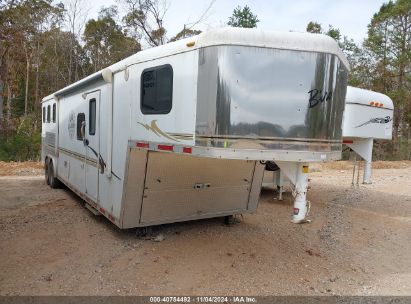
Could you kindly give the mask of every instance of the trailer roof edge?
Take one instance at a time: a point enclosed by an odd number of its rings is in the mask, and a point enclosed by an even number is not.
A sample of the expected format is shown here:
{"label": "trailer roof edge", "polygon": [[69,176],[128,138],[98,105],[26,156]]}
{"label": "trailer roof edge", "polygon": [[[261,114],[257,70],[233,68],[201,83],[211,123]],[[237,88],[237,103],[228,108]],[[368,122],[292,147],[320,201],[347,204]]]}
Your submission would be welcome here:
{"label": "trailer roof edge", "polygon": [[347,86],[346,103],[355,103],[365,105],[369,105],[372,101],[372,103],[376,102],[382,104],[384,108],[392,110],[394,109],[394,105],[392,99],[388,96],[384,94],[370,90],[363,89],[357,87]]}
{"label": "trailer roof edge", "polygon": [[64,88],[54,93],[54,96],[58,98],[62,96],[67,95],[78,90],[79,89],[99,80],[104,80],[105,78],[106,69],[101,71],[100,71],[90,75],[87,77]]}
{"label": "trailer roof edge", "polygon": [[234,45],[251,46],[290,50],[306,52],[316,52],[333,54],[337,56],[348,70],[350,70],[349,62],[336,41],[332,38],[326,35],[322,34],[302,32],[283,32],[269,31],[257,29],[227,27],[202,33],[198,37],[198,47],[205,47],[217,45]]}
{"label": "trailer roof edge", "polygon": [[111,82],[112,73],[115,73],[132,65],[147,61],[197,49],[211,46],[226,45],[250,46],[263,47],[277,49],[284,49],[305,52],[315,52],[332,54],[338,57],[343,65],[349,70],[350,69],[348,61],[346,57],[339,47],[337,42],[332,38],[328,36],[319,34],[292,32],[282,32],[266,31],[255,29],[225,27],[201,33],[201,34],[166,44],[141,51],[89,76],[70,85],[48,96],[60,97],[69,94],[98,80],[103,80],[107,82]]}

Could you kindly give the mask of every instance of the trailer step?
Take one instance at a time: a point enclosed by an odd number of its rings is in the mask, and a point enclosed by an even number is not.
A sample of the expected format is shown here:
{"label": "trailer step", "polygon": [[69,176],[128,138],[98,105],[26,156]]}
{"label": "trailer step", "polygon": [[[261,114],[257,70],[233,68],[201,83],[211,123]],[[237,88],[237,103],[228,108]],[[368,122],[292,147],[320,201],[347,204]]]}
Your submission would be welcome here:
{"label": "trailer step", "polygon": [[86,202],[85,206],[87,209],[95,215],[98,216],[102,215],[101,214],[99,211],[89,204],[87,203]]}

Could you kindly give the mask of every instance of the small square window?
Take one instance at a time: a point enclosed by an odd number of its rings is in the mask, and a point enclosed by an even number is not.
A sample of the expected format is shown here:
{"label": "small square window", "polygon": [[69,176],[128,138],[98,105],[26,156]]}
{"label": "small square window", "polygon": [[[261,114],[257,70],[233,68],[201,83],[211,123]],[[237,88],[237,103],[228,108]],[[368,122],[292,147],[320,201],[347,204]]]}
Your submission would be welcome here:
{"label": "small square window", "polygon": [[140,107],[143,114],[166,114],[170,112],[172,107],[173,79],[173,70],[171,65],[165,65],[147,69],[142,72],[141,81],[141,100]]}

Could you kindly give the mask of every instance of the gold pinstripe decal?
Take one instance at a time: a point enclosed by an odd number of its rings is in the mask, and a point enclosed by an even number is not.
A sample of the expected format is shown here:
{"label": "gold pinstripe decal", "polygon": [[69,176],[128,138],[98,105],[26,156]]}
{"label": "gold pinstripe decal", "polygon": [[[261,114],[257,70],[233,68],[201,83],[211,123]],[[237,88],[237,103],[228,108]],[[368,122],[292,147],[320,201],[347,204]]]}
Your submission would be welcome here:
{"label": "gold pinstripe decal", "polygon": [[78,160],[82,161],[86,160],[87,164],[91,165],[97,168],[98,168],[96,160],[85,156],[85,155],[80,154],[73,151],[62,148],[59,148],[59,151]]}

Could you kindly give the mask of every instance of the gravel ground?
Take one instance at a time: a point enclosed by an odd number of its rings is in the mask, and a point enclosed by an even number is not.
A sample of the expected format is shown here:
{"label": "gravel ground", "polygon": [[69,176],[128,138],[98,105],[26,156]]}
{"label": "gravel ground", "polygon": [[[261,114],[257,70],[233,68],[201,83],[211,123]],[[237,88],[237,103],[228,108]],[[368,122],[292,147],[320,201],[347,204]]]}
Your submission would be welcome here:
{"label": "gravel ground", "polygon": [[[310,224],[296,225],[291,223],[292,202],[290,193],[286,193],[283,201],[274,200],[275,193],[269,189],[263,189],[257,214],[240,216],[240,223],[226,227],[221,219],[202,220],[154,227],[151,235],[142,238],[139,230],[133,229],[122,231],[103,218],[94,216],[83,206],[83,202],[67,189],[52,190],[44,185],[43,176],[35,175],[42,170],[36,165],[29,165],[27,171],[23,165],[13,165],[19,170],[12,176],[0,176],[0,295],[264,295],[411,295],[411,162],[391,163],[379,163],[373,173],[373,183],[352,190],[350,164],[339,162],[334,164],[313,166],[309,199],[312,203]],[[0,171],[8,166],[1,162]]]}

